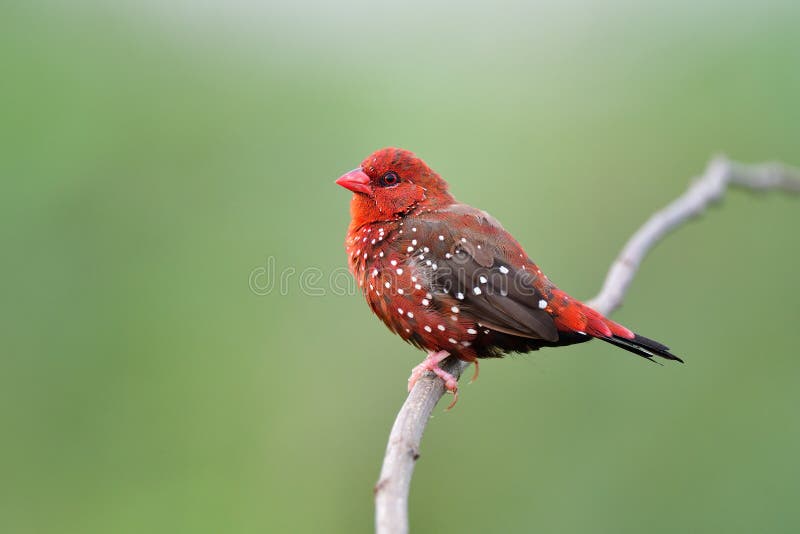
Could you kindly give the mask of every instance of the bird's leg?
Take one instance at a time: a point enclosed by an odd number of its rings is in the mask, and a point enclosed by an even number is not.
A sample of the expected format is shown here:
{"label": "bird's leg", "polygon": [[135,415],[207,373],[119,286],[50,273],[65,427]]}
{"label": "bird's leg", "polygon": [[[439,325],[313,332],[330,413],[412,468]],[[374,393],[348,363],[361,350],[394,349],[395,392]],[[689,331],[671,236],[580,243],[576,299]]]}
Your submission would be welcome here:
{"label": "bird's leg", "polygon": [[411,390],[420,378],[428,371],[432,372],[442,379],[445,385],[446,391],[451,391],[454,395],[454,400],[447,409],[452,408],[457,401],[458,395],[457,378],[440,367],[439,364],[450,355],[447,351],[433,351],[428,353],[427,358],[413,369],[408,381],[408,389]]}

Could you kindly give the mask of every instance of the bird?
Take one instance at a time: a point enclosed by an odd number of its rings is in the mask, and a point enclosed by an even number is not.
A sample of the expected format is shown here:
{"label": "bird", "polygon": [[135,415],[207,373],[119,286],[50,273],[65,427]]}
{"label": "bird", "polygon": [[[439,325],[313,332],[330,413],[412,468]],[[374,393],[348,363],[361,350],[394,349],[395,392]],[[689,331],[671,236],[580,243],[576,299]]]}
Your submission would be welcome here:
{"label": "bird", "polygon": [[426,358],[412,370],[408,383],[409,391],[428,370],[443,380],[446,390],[453,394],[452,407],[458,400],[458,379],[439,365],[450,355],[476,366],[473,380],[478,377],[478,359],[501,357],[510,353],[525,353],[545,347],[559,347],[599,339],[654,362],[656,357],[682,362],[667,346],[629,330],[558,288],[536,265],[513,236],[494,217],[479,209],[459,202],[450,194],[448,183],[413,152],[393,146],[377,150],[362,161],[359,167],[339,177],[335,183],[351,191],[350,220],[345,241],[349,269],[374,313],[393,332],[412,345],[427,352]]}

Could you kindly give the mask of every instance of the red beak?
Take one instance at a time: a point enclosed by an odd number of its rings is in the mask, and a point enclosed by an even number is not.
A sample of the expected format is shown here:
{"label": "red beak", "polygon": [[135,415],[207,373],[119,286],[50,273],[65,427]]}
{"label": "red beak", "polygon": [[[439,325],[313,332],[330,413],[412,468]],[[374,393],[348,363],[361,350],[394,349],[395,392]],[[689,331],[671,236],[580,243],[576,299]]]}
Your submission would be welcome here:
{"label": "red beak", "polygon": [[357,193],[371,194],[371,189],[369,186],[370,179],[363,171],[360,167],[343,175],[337,179],[335,183],[345,188]]}

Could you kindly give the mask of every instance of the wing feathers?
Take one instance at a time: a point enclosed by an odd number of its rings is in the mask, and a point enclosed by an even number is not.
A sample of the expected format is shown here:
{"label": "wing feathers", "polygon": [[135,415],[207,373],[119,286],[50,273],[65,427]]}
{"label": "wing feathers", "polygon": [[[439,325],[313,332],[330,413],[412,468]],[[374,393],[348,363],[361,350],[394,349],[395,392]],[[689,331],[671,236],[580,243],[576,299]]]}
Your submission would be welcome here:
{"label": "wing feathers", "polygon": [[[502,238],[498,235],[498,243],[492,242],[489,237],[498,233],[498,228],[492,225],[492,219],[472,217],[468,219],[473,225],[477,222],[482,228],[471,229],[467,223],[458,235],[453,235],[450,226],[436,220],[414,221],[412,228],[425,227],[424,235],[437,236],[430,244],[417,243],[422,248],[414,254],[415,267],[425,279],[430,280],[435,290],[457,298],[462,317],[467,314],[477,323],[496,331],[517,336],[554,342],[560,338],[553,318],[538,305],[544,296],[535,285],[536,277],[528,272],[512,267],[502,244]],[[499,227],[501,234],[506,232]]]}

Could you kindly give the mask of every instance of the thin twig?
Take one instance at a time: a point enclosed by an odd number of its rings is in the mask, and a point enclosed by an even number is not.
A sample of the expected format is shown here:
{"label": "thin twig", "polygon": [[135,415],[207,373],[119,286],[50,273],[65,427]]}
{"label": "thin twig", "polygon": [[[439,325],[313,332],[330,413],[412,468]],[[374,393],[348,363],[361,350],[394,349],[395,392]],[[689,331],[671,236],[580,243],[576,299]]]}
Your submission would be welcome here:
{"label": "thin twig", "polygon": [[800,193],[800,171],[773,163],[757,165],[745,165],[733,162],[720,155],[711,161],[702,175],[694,179],[686,192],[664,208],[652,215],[649,219],[628,241],[608,272],[600,294],[586,303],[607,316],[620,306],[629,287],[643,259],[653,246],[681,224],[703,213],[709,205],[721,199],[729,185],[733,185],[756,190],[777,189],[794,193]]}
{"label": "thin twig", "polygon": [[[792,193],[800,193],[800,171],[775,163],[744,165],[720,156],[711,161],[702,175],[693,180],[686,192],[660,211],[656,212],[629,240],[611,267],[599,295],[586,303],[607,316],[619,307],[644,257],[666,235],[683,223],[699,215],[712,203],[720,200],[729,186],[737,186],[754,190],[774,189]],[[429,372],[416,383],[399,412],[391,431],[379,480],[375,488],[376,520],[376,534],[404,534],[408,532],[408,497],[411,480],[423,433],[433,409],[444,393],[443,381]],[[449,357],[441,366],[458,378],[469,364]]]}

